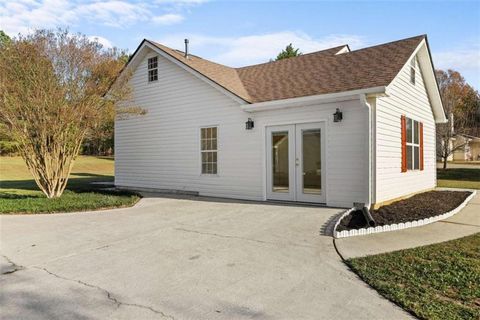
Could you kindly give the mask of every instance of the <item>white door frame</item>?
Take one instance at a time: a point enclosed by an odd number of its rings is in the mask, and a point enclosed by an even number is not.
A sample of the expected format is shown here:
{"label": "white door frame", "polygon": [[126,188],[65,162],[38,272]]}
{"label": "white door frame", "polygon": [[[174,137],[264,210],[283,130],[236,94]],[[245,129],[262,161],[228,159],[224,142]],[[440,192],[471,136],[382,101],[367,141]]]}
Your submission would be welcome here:
{"label": "white door frame", "polygon": [[[266,189],[267,199],[289,201],[295,201],[295,165],[294,167],[295,159],[295,125],[284,125],[282,126],[271,126],[266,128],[266,146],[267,152],[266,156],[267,166],[267,191]],[[273,189],[272,158],[272,139],[271,137],[273,132],[288,132],[288,171],[289,187],[288,192],[274,192]]]}
{"label": "white door frame", "polygon": [[[326,196],[325,192],[326,186],[325,171],[325,123],[321,122],[315,122],[317,123],[295,124],[295,158],[296,163],[295,170],[296,168],[295,182],[296,184],[295,189],[296,195],[295,200],[301,202],[326,203]],[[308,130],[311,129],[320,129],[320,155],[321,167],[320,171],[321,177],[321,187],[320,194],[307,194],[303,192],[303,179],[304,175],[303,164],[304,164],[303,157],[303,130]]]}
{"label": "white door frame", "polygon": [[[298,201],[301,202],[326,203],[326,177],[327,173],[326,152],[326,120],[322,119],[314,122],[310,121],[305,121],[286,124],[266,124],[264,128],[266,142],[265,145],[265,163],[264,167],[266,172],[265,195],[266,200]],[[319,128],[321,132],[321,194],[317,195],[303,194],[303,179],[298,178],[299,175],[303,175],[302,134],[303,129]],[[283,131],[288,132],[289,146],[289,188],[288,192],[273,192],[272,159],[272,141],[271,136],[272,132],[280,132]]]}

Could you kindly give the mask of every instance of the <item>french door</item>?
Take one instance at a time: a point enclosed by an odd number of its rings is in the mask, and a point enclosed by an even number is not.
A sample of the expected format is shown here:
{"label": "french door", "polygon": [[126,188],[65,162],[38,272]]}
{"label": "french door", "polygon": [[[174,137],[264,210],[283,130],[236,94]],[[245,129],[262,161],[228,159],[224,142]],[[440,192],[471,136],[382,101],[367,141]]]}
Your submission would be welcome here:
{"label": "french door", "polygon": [[267,127],[266,133],[267,137],[267,199],[277,200],[307,202],[322,203],[326,203],[325,188],[325,174],[324,169],[325,165],[325,155],[324,148],[325,144],[324,123],[309,123],[305,124],[301,124]]}

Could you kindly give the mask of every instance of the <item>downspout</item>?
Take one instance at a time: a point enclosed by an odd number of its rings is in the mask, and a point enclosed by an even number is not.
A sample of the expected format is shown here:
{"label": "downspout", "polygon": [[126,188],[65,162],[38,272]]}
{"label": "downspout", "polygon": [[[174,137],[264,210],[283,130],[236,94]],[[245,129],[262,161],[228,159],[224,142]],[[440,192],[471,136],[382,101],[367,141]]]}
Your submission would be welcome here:
{"label": "downspout", "polygon": [[365,206],[368,210],[367,211],[372,209],[372,207],[375,203],[376,194],[375,193],[375,184],[376,158],[375,153],[376,121],[375,108],[368,102],[365,94],[360,94],[360,100],[362,104],[364,104],[367,109],[368,119],[368,132],[367,139],[368,161],[368,187],[367,200]]}

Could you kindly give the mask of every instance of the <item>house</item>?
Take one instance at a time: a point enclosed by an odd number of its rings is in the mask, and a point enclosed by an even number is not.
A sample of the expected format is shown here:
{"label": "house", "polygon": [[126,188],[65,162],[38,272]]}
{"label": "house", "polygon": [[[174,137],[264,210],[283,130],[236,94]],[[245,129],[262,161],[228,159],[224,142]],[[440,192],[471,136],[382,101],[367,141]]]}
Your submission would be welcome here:
{"label": "house", "polygon": [[446,121],[434,73],[427,37],[423,35],[353,51],[346,45],[283,60],[238,68],[232,68],[206,60],[188,52],[188,41],[184,53],[149,40],[143,40],[126,66],[133,74],[131,80],[134,102],[146,110],[146,114],[117,121],[115,131],[115,185],[122,188],[185,192],[207,196],[254,200],[274,200],[318,203],[330,206],[351,207],[354,203],[375,204],[436,187],[435,150],[435,124]]}
{"label": "house", "polygon": [[[452,155],[450,160],[457,161],[480,161],[480,137],[477,137],[465,134],[460,134],[452,138],[452,150],[455,149]],[[458,148],[454,147],[458,145]]]}
{"label": "house", "polygon": [[[448,123],[441,123],[437,124],[437,142],[437,162],[443,162],[446,155],[446,161],[480,161],[480,137],[478,136],[480,133],[480,128],[474,125],[474,126],[462,128],[461,133],[457,132],[454,126],[454,116],[451,112],[448,116],[450,120]],[[445,146],[448,140],[448,145],[446,148]]]}

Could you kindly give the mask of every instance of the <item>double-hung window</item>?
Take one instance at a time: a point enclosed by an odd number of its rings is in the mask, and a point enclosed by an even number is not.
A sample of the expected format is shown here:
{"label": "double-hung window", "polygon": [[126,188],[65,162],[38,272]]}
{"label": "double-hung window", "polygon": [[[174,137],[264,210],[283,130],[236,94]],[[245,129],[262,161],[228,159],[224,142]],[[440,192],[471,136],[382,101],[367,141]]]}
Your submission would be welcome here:
{"label": "double-hung window", "polygon": [[423,170],[423,124],[420,122],[403,116],[402,119],[402,172],[409,170]]}
{"label": "double-hung window", "polygon": [[158,57],[154,56],[156,57],[153,57],[148,59],[148,82],[158,81]]}
{"label": "double-hung window", "polygon": [[217,155],[218,149],[217,136],[218,132],[217,127],[206,127],[201,129],[201,174],[217,174]]}
{"label": "double-hung window", "polygon": [[420,132],[420,127],[419,122],[408,118],[407,117],[406,121],[407,141],[406,142],[407,170],[420,170],[420,138],[419,140]]}

